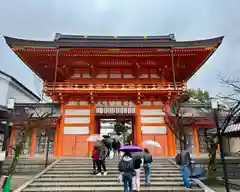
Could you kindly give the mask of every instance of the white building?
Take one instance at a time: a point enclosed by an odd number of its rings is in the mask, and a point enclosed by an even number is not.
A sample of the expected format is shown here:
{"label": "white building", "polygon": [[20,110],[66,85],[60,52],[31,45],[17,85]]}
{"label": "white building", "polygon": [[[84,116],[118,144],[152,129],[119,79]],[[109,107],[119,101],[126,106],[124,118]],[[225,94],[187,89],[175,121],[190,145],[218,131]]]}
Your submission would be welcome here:
{"label": "white building", "polygon": [[40,102],[41,98],[35,94],[13,77],[1,71],[0,72],[0,88],[1,92],[0,97],[0,108],[2,109],[6,109],[7,105],[8,99],[14,99],[15,103],[36,103]]}

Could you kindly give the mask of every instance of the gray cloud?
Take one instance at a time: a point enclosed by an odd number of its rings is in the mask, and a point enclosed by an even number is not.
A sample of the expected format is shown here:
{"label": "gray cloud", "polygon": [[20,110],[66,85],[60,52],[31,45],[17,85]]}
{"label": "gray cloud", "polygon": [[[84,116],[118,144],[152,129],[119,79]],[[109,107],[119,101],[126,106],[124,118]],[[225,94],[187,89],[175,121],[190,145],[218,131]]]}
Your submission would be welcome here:
{"label": "gray cloud", "polygon": [[[214,55],[197,73],[189,82],[190,87],[198,87],[209,90],[213,95],[223,90],[218,84],[216,74],[221,73],[227,76],[237,74],[240,69],[238,65],[240,58],[239,54],[240,50],[240,35],[239,31],[240,15],[239,11],[240,1],[236,0],[198,0],[194,1],[190,0],[183,0],[179,1],[173,0],[130,0],[74,0],[47,0],[35,1],[23,0],[19,1],[11,0],[0,0],[0,34],[5,35],[29,39],[52,40],[56,32],[71,34],[96,35],[151,35],[175,33],[178,40],[191,40],[224,35],[225,39],[219,50]],[[0,68],[14,76],[35,92],[40,86],[32,72],[16,57],[1,38],[0,41]]]}

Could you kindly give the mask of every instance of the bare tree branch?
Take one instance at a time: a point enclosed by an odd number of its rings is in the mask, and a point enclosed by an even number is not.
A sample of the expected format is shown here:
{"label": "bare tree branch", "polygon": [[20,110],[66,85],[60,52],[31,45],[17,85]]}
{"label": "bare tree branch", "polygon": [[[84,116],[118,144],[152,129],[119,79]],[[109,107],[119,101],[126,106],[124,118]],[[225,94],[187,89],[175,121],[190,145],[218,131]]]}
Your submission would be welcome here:
{"label": "bare tree branch", "polygon": [[186,127],[190,126],[196,122],[194,118],[195,117],[193,117],[189,119],[188,117],[184,117],[185,112],[182,109],[180,103],[178,99],[175,99],[173,108],[172,109],[171,113],[164,109],[163,110],[164,113],[166,114],[167,118],[165,116],[164,120],[166,124],[172,132],[180,142],[180,147],[182,151],[183,148],[183,144],[185,147],[186,141]]}
{"label": "bare tree branch", "polygon": [[240,85],[239,87],[236,83],[240,81],[232,81],[228,79],[223,77],[220,75],[218,75],[219,79],[221,80],[223,84],[226,84],[232,87],[234,91],[238,92],[239,94],[240,92]]}
{"label": "bare tree branch", "polygon": [[165,124],[166,124],[175,136],[176,138],[182,142],[183,142],[182,139],[178,136],[176,131],[172,128],[173,124],[171,125],[166,119],[166,117],[164,117]]}

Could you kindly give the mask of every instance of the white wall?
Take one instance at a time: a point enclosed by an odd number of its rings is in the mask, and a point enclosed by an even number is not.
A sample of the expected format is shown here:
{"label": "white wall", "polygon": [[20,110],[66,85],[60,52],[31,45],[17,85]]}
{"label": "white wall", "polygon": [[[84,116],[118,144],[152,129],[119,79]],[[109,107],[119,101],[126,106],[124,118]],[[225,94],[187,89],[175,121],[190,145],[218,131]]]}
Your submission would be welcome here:
{"label": "white wall", "polygon": [[239,151],[240,149],[240,138],[238,137],[233,137],[235,138],[230,138],[229,142],[230,150],[231,153],[235,153]]}
{"label": "white wall", "polygon": [[7,102],[8,87],[9,85],[10,78],[7,77],[1,74],[0,75],[0,105],[5,106],[6,106]]}
{"label": "white wall", "polygon": [[12,84],[14,83],[9,83],[7,96],[7,100],[9,98],[15,98],[15,102],[18,103],[36,103],[39,101],[25,90],[20,88],[22,87]]}
{"label": "white wall", "polygon": [[35,103],[39,102],[37,99],[23,88],[17,84],[9,77],[5,76],[4,74],[0,74],[0,88],[1,92],[0,97],[0,105],[5,106],[6,106],[8,98],[14,98],[16,103]]}

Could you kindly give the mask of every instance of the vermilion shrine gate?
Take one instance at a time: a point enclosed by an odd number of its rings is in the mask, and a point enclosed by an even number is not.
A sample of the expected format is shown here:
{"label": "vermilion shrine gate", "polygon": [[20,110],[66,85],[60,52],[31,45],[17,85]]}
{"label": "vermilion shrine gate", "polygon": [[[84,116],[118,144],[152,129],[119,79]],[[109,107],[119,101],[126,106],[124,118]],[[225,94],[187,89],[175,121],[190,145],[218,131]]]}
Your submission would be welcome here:
{"label": "vermilion shrine gate", "polygon": [[[54,41],[38,41],[18,39],[9,37],[4,37],[9,46],[27,66],[29,66],[44,82],[44,92],[56,102],[60,104],[60,110],[61,118],[57,122],[54,141],[54,155],[59,156],[85,156],[91,153],[92,145],[86,142],[86,139],[89,135],[100,132],[99,120],[107,115],[113,117],[121,115],[131,117],[134,123],[133,134],[133,143],[139,145],[144,140],[149,139],[158,141],[162,147],[153,151],[154,155],[174,155],[176,150],[175,138],[169,129],[165,124],[164,119],[165,113],[161,110],[174,96],[182,94],[186,89],[186,82],[204,63],[213,54],[217,47],[221,44],[223,37],[205,40],[195,41],[176,41],[174,35],[162,36],[148,36],[144,37],[134,36],[113,37],[109,36],[80,36],[56,34]],[[197,141],[196,127],[192,127],[194,140]],[[199,150],[196,146],[196,153],[199,154]]]}

